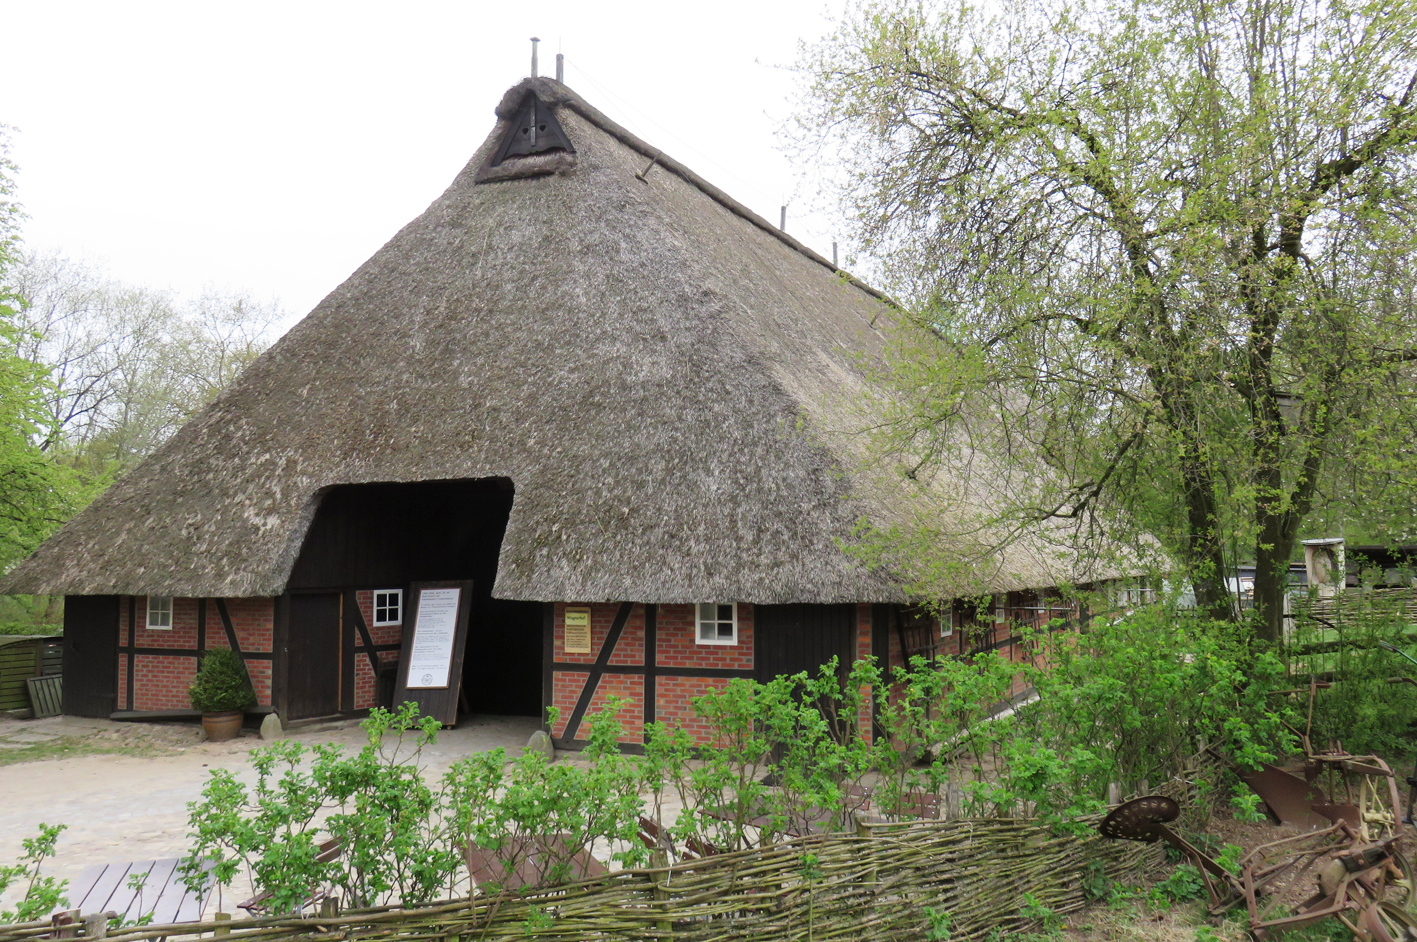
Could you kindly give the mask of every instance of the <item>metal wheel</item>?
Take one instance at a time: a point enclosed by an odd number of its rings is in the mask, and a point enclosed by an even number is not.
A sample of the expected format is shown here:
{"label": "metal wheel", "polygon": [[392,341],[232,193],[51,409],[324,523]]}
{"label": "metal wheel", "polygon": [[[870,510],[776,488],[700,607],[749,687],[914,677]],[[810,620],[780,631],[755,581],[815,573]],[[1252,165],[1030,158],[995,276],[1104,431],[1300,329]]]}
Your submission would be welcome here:
{"label": "metal wheel", "polygon": [[1400,907],[1384,901],[1372,903],[1364,909],[1358,920],[1359,926],[1366,930],[1375,942],[1417,942],[1417,916]]}

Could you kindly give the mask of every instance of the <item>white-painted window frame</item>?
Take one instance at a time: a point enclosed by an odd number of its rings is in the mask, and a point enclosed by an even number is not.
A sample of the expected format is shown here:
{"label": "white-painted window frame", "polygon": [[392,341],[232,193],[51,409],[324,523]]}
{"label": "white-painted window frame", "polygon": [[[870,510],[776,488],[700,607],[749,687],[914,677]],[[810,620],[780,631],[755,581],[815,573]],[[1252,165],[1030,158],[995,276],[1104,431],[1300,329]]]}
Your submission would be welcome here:
{"label": "white-painted window frame", "polygon": [[[372,607],[374,627],[401,625],[403,612],[403,589],[378,589],[373,591]],[[380,596],[392,594],[396,597],[398,618],[393,620],[380,620],[379,615],[380,606],[379,602]],[[387,609],[387,604],[383,608]]]}
{"label": "white-painted window frame", "polygon": [[[707,646],[733,646],[738,644],[739,631],[738,626],[738,603],[695,603],[694,608],[694,632],[696,644]],[[732,612],[731,628],[732,632],[731,638],[723,638],[705,639],[701,631],[705,621],[702,616],[702,605],[711,605],[716,609],[721,606],[726,605],[731,606]],[[723,619],[715,617],[712,622],[720,625],[724,623]]]}
{"label": "white-painted window frame", "polygon": [[[146,607],[145,626],[147,630],[171,630],[173,626],[173,597],[167,596],[147,596],[146,601]],[[155,615],[159,616],[156,620]]]}

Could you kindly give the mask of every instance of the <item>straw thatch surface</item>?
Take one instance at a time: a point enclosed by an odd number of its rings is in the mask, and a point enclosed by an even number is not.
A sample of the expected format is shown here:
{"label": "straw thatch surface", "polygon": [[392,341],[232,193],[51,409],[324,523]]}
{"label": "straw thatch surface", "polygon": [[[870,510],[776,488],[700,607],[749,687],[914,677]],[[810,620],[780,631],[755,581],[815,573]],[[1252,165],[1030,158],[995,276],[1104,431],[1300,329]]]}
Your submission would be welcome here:
{"label": "straw thatch surface", "polygon": [[[557,83],[538,78],[508,91],[497,127],[451,186],[266,353],[217,401],[14,570],[0,592],[238,597],[281,593],[324,488],[340,484],[506,476],[517,488],[493,594],[508,599],[793,602],[903,601],[898,583],[842,550],[858,518],[883,507],[846,468],[853,403],[867,383],[860,365],[881,355],[883,300],[664,155],[639,179],[656,150],[634,138]],[[521,169],[486,166],[514,105],[528,86],[553,103],[576,154],[538,155]],[[1043,586],[1073,577],[1025,547],[995,566],[994,587]]]}

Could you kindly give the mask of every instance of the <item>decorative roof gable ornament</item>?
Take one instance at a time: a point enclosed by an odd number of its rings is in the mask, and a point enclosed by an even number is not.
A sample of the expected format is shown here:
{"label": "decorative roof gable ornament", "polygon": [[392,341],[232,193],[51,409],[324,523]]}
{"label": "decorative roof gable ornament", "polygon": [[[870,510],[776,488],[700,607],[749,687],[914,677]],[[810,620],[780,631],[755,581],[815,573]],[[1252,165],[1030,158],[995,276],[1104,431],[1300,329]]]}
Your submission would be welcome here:
{"label": "decorative roof gable ornament", "polygon": [[501,165],[508,157],[540,154],[556,151],[575,152],[554,114],[553,109],[539,98],[534,92],[528,91],[524,97],[512,122],[490,164],[494,167]]}

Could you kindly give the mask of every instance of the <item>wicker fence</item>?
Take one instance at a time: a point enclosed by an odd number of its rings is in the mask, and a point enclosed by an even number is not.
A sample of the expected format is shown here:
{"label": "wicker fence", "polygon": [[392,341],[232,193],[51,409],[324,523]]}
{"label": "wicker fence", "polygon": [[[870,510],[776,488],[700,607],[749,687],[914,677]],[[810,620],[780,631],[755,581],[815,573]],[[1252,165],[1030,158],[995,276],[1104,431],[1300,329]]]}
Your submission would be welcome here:
{"label": "wicker fence", "polygon": [[[1093,834],[1059,835],[1029,819],[965,819],[863,826],[858,834],[818,836],[656,869],[621,870],[597,880],[501,898],[485,896],[404,910],[386,908],[304,918],[292,916],[108,930],[106,942],[139,942],[221,935],[224,942],[243,940],[377,940],[381,942],[470,942],[474,940],[704,940],[729,938],[751,942],[920,939],[927,924],[926,907],[951,914],[953,939],[979,939],[995,929],[1025,929],[1019,910],[1025,892],[1059,914],[1084,906],[1083,879],[1090,874],[1136,883],[1158,863],[1158,849],[1147,845],[1110,843]],[[50,938],[53,928],[46,922],[0,927],[0,942]]]}

